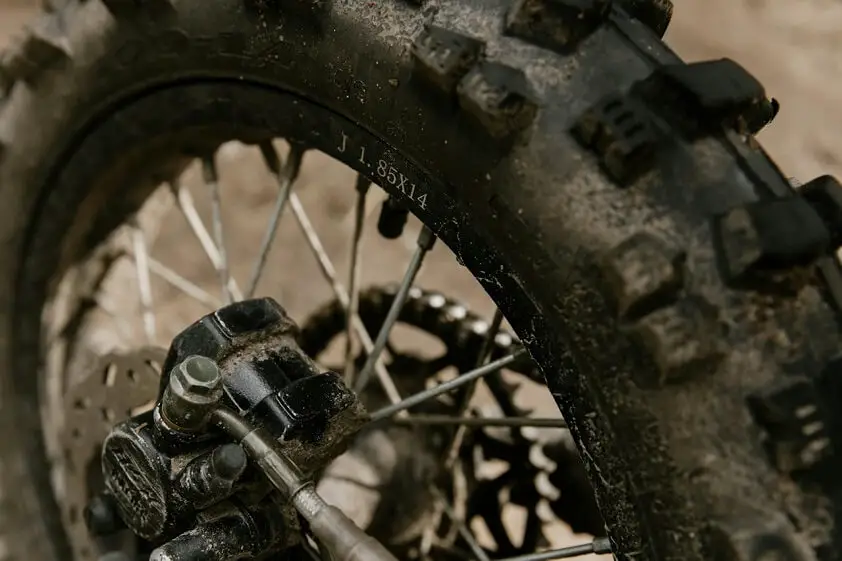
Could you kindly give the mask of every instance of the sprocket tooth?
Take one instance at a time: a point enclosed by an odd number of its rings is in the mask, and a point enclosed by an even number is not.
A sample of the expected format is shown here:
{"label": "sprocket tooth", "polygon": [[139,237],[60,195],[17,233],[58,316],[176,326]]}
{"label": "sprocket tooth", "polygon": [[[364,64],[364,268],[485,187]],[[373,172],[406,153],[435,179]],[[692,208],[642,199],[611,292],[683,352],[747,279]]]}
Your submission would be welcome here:
{"label": "sprocket tooth", "polygon": [[549,502],[554,501],[559,499],[561,495],[561,491],[550,481],[547,471],[541,470],[536,475],[534,479],[534,484],[539,495]]}
{"label": "sprocket tooth", "polygon": [[500,349],[507,350],[516,344],[516,340],[508,332],[500,331],[495,336],[494,342]]}
{"label": "sprocket tooth", "polygon": [[530,448],[528,457],[530,464],[543,471],[550,473],[556,470],[558,466],[556,462],[546,455],[544,448],[544,444],[536,441]]}
{"label": "sprocket tooth", "polygon": [[400,289],[400,284],[396,282],[392,282],[382,287],[382,293],[388,297],[393,298],[396,296]]}
{"label": "sprocket tooth", "polygon": [[465,319],[468,315],[468,311],[464,306],[448,301],[444,311],[445,320],[451,322],[459,322]]}
{"label": "sprocket tooth", "polygon": [[472,333],[479,336],[483,336],[487,334],[491,326],[488,322],[480,318],[476,318],[470,322],[469,329]]}
{"label": "sprocket tooth", "polygon": [[424,291],[420,288],[416,287],[411,287],[408,293],[408,298],[412,300],[421,300],[425,295]]}
{"label": "sprocket tooth", "polygon": [[[553,511],[550,503],[547,499],[543,498],[538,501],[538,503],[535,508],[536,513],[543,524],[551,524],[557,522],[558,518]],[[538,549],[548,549],[551,544],[543,533],[539,537]]]}
{"label": "sprocket tooth", "polygon": [[430,308],[437,310],[443,309],[447,305],[447,301],[446,297],[442,294],[438,292],[429,292],[425,297],[425,301]]}

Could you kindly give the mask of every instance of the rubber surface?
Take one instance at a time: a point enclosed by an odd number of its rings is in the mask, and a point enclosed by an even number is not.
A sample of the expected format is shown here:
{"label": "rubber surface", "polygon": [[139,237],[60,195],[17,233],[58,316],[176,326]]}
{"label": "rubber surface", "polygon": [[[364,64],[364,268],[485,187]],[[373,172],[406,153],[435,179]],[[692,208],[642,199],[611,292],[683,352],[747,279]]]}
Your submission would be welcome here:
{"label": "rubber surface", "polygon": [[[19,436],[0,440],[3,551],[8,559],[67,559],[38,436],[38,323],[51,280],[137,205],[157,177],[149,177],[146,163],[177,148],[187,155],[208,150],[226,121],[248,123],[224,132],[245,136],[262,127],[286,127],[383,184],[434,229],[484,284],[539,362],[580,447],[620,558],[679,560],[837,559],[842,553],[840,518],[838,381],[840,273],[831,253],[838,241],[838,183],[824,178],[808,187],[813,196],[798,197],[751,135],[772,113],[759,84],[731,60],[685,65],[659,40],[671,13],[667,1],[541,0],[406,1],[308,0],[68,1],[55,2],[27,37],[0,58],[0,81],[7,96],[0,104],[0,285],[16,289],[0,292],[0,361],[0,421]],[[318,118],[312,102],[344,116]],[[165,135],[175,125],[187,132]]]}

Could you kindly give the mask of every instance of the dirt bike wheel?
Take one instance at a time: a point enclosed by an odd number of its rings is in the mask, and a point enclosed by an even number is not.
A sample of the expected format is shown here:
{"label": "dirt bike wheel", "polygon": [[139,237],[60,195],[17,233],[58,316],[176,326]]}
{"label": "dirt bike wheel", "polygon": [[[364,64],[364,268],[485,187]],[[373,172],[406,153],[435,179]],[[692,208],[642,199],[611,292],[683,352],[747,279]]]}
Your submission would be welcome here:
{"label": "dirt bike wheel", "polygon": [[[538,0],[428,1],[329,1],[58,0],[2,58],[0,116],[0,283],[8,288],[0,298],[0,361],[0,420],[16,436],[0,439],[0,558],[68,559],[49,483],[49,464],[43,452],[39,411],[40,312],[56,277],[122,220],[170,170],[145,165],[171,153],[197,154],[223,137],[251,138],[254,131],[283,126],[397,193],[448,244],[491,294],[540,365],[583,454],[618,557],[669,560],[836,559],[842,550],[838,488],[828,475],[838,468],[828,387],[840,347],[838,313],[842,282],[826,228],[814,214],[834,218],[833,203],[794,195],[785,178],[744,129],[759,84],[729,61],[685,66],[659,39],[671,12],[667,1]],[[819,195],[827,180],[806,186]]]}

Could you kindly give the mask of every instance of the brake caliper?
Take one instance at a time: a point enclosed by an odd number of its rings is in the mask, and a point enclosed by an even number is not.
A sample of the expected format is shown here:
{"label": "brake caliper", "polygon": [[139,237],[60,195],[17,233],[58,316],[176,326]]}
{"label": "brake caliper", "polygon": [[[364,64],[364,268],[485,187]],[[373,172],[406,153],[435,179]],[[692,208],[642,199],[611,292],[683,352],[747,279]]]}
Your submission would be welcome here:
{"label": "brake caliper", "polygon": [[248,424],[268,432],[276,441],[281,452],[304,473],[313,473],[323,468],[346,449],[355,433],[368,421],[367,413],[357,398],[334,372],[322,373],[296,342],[298,328],[279,304],[269,297],[235,303],[209,314],[185,329],[173,341],[165,361],[156,407],[117,425],[103,443],[102,462],[107,492],[98,501],[112,504],[131,531],[155,545],[175,538],[188,549],[215,547],[206,559],[222,559],[243,554],[256,555],[296,543],[298,518],[293,508],[282,502],[256,468],[247,468],[244,451],[209,423],[212,411],[221,405],[237,412]]}

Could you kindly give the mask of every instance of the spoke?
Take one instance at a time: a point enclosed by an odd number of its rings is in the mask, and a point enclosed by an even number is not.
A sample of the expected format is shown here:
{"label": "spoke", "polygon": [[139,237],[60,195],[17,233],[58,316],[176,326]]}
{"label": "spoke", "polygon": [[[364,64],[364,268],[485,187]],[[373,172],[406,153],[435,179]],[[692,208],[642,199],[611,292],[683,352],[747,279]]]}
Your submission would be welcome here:
{"label": "spoke", "polygon": [[[503,506],[500,500],[500,492],[514,482],[516,475],[514,471],[510,469],[497,478],[480,480],[472,493],[472,499],[473,503],[470,508],[474,512],[478,512],[485,524],[491,537],[494,541],[498,551],[512,551],[516,550],[505,524],[499,513]],[[496,509],[498,515],[489,516],[491,509]]]}
{"label": "spoke", "polygon": [[498,561],[546,561],[569,558],[591,554],[605,554],[612,553],[612,547],[609,538],[596,538],[592,542],[558,549],[506,558]]}
{"label": "spoke", "polygon": [[435,236],[430,229],[425,226],[421,230],[417,242],[417,248],[411,260],[400,287],[393,301],[389,311],[374,343],[374,347],[369,354],[366,362],[359,375],[354,388],[359,394],[367,384],[375,365],[379,362],[380,356],[385,348],[390,334],[408,297],[411,288],[427,254],[434,244]]}
{"label": "spoke", "polygon": [[[476,366],[480,367],[486,364],[490,358],[493,348],[495,339],[500,329],[503,319],[503,314],[498,308],[495,312],[491,325],[487,332],[477,359]],[[467,425],[461,423],[453,435],[446,452],[445,461],[446,470],[452,465],[458,455],[466,430]],[[457,417],[465,417],[476,390],[479,381],[478,379],[467,387],[465,392],[459,405]]]}
{"label": "spoke", "polygon": [[354,365],[355,353],[353,331],[354,333],[353,318],[358,315],[360,274],[361,244],[365,216],[366,198],[372,182],[362,174],[358,174],[356,183],[357,197],[355,213],[354,229],[350,252],[349,291],[349,304],[346,314],[346,339],[344,375],[349,387],[353,387]]}
{"label": "spoke", "polygon": [[454,509],[449,503],[444,495],[436,489],[432,488],[434,495],[441,504],[445,512],[456,527],[459,533],[468,545],[473,553],[479,561],[490,561],[488,556],[464,521],[458,516]]}
{"label": "spoke", "polygon": [[235,300],[229,285],[231,280],[227,253],[225,247],[222,217],[221,196],[216,166],[212,155],[202,160],[204,182],[209,188],[211,193],[212,221],[214,240],[219,257],[218,271],[221,279],[223,295],[226,303],[231,303]]}
{"label": "spoke", "polygon": [[291,190],[300,170],[303,157],[306,150],[299,143],[292,143],[288,159],[282,167],[277,152],[271,142],[267,141],[260,146],[265,163],[276,179],[279,189],[273,213],[261,243],[259,254],[253,268],[246,294],[246,298],[253,297],[264,269],[268,255],[275,238],[280,221],[287,204]]}
{"label": "spoke", "polygon": [[[347,314],[350,302],[349,296],[342,284],[338,281],[335,269],[307,215],[299,199],[295,193],[291,193],[289,202],[294,215],[318,262],[324,276],[331,286],[338,301]],[[400,394],[385,366],[379,363],[375,371],[379,381],[390,401],[394,404],[401,403]],[[366,328],[358,314],[352,316],[353,326],[365,351],[370,353],[373,348],[373,342]]]}
{"label": "spoke", "polygon": [[[170,188],[176,201],[178,207],[203,249],[214,268],[219,272],[222,262],[220,254],[210,234],[204,224],[196,209],[195,204],[189,190],[176,183],[171,183]],[[228,287],[232,295],[238,300],[242,300],[242,294],[235,280],[231,278]]]}
{"label": "spoke", "polygon": [[[527,426],[512,423],[525,420],[520,418],[511,418],[497,419],[493,421],[505,421],[507,424],[479,424],[485,419],[467,416],[469,407],[475,393],[479,379],[470,383],[463,394],[455,416],[442,416],[443,418],[455,423],[457,426],[447,446],[445,446],[443,456],[445,471],[451,471],[457,460],[459,451],[469,426],[479,427],[488,426]],[[476,366],[480,367],[486,364],[490,358],[493,348],[493,344],[502,324],[503,313],[497,308],[477,357]],[[444,503],[439,502],[436,506],[431,522],[425,530],[426,543],[429,543],[439,526],[442,513],[446,506]],[[473,425],[469,423],[481,422]]]}
{"label": "spoke", "polygon": [[154,343],[156,338],[156,321],[153,306],[148,247],[142,231],[136,222],[132,226],[132,241],[136,273],[143,320],[144,332],[149,343]]}
{"label": "spoke", "polygon": [[404,425],[439,426],[461,426],[469,428],[500,427],[567,428],[566,422],[560,418],[502,417],[498,418],[480,417],[458,417],[450,415],[410,415],[402,418],[396,418],[392,420],[395,424]]}
{"label": "spoke", "polygon": [[480,366],[486,363],[490,359],[493,349],[493,345],[500,330],[504,317],[502,312],[498,307],[495,311],[490,328],[489,329],[483,342],[483,345],[477,357],[477,365]]}
{"label": "spoke", "polygon": [[171,269],[150,257],[148,261],[150,271],[175,288],[199,302],[206,305],[211,308],[216,308],[222,305],[220,301],[203,289]]}
{"label": "spoke", "polygon": [[126,320],[125,315],[120,313],[108,302],[104,300],[101,295],[93,295],[92,299],[101,310],[114,321],[118,329],[122,334],[126,341],[130,342],[134,340],[136,336],[135,330]]}
{"label": "spoke", "polygon": [[467,384],[475,380],[504,368],[517,360],[527,352],[524,348],[513,353],[473,370],[463,374],[456,378],[410,396],[398,403],[379,409],[370,416],[373,421],[378,421],[390,417],[396,413],[400,412]]}

